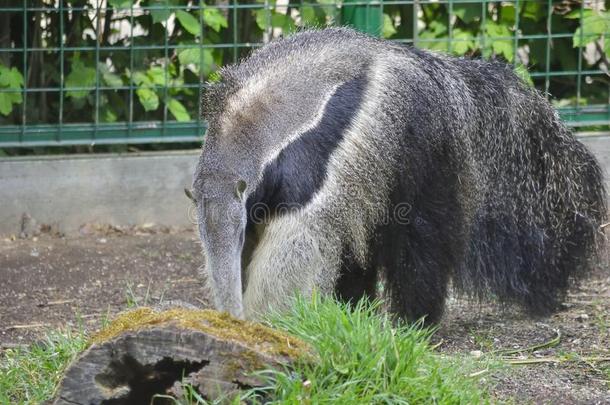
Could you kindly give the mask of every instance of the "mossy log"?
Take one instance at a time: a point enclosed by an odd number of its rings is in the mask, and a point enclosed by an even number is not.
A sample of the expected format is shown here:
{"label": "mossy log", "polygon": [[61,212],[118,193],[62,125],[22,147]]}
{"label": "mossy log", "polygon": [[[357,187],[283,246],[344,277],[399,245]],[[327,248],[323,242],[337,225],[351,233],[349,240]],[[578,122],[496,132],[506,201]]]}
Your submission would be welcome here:
{"label": "mossy log", "polygon": [[[152,398],[159,394],[181,397],[185,384],[189,384],[207,399],[230,398],[240,389],[260,386],[262,381],[250,373],[268,367],[275,368],[289,366],[297,359],[308,356],[309,350],[305,344],[291,336],[259,324],[242,321],[214,311],[177,308],[159,312],[149,308],[140,308],[121,315],[108,326],[92,337],[90,347],[67,368],[52,404],[150,404]],[[158,395],[152,403],[158,404],[165,402]]]}

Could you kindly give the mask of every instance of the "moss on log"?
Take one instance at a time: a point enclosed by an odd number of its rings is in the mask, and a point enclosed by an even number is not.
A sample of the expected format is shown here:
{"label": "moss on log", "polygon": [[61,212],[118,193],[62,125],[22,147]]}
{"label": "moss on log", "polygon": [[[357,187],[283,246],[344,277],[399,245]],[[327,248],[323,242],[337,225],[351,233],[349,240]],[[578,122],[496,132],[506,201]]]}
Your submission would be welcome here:
{"label": "moss on log", "polygon": [[[145,307],[124,313],[91,338],[91,345],[67,369],[52,404],[149,404],[156,394],[180,396],[184,389],[184,384],[189,384],[207,399],[215,399],[222,396],[231,397],[240,389],[260,386],[262,382],[250,373],[266,367],[275,368],[289,366],[298,359],[312,358],[308,346],[296,338],[260,324],[235,319],[227,314],[214,311],[177,308],[161,311]],[[156,398],[154,404],[164,403],[162,398]]]}

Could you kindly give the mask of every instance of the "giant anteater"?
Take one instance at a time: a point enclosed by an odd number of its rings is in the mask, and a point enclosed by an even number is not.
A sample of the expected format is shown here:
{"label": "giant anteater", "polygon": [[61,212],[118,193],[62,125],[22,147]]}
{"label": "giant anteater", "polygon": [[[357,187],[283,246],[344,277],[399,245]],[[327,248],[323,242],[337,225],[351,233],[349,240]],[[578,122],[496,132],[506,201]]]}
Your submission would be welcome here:
{"label": "giant anteater", "polygon": [[445,56],[366,36],[345,28],[306,31],[269,43],[238,64],[221,70],[219,82],[210,85],[203,104],[209,127],[194,178],[192,196],[198,211],[198,229],[203,245],[206,272],[212,288],[216,308],[240,317],[253,318],[271,308],[283,309],[295,293],[310,294],[315,290],[349,300],[375,295],[377,280],[383,280],[391,312],[412,321],[426,315],[432,323],[441,316],[449,280],[460,290],[478,296],[493,296],[501,301],[519,303],[533,316],[554,310],[568,285],[593,265],[599,242],[599,228],[606,212],[601,170],[593,155],[568,131],[546,99],[522,82],[506,64]]}

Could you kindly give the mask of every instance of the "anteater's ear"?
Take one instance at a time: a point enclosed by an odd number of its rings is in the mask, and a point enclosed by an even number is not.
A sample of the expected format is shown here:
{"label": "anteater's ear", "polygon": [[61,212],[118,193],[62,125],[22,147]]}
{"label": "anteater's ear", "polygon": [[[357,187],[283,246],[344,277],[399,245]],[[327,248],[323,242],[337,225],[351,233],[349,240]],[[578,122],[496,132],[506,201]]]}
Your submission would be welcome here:
{"label": "anteater's ear", "polygon": [[235,186],[235,195],[239,200],[243,201],[244,193],[246,189],[247,185],[245,181],[243,180],[238,180]]}
{"label": "anteater's ear", "polygon": [[197,202],[193,195],[191,190],[187,188],[184,188],[185,195],[194,203],[196,203]]}

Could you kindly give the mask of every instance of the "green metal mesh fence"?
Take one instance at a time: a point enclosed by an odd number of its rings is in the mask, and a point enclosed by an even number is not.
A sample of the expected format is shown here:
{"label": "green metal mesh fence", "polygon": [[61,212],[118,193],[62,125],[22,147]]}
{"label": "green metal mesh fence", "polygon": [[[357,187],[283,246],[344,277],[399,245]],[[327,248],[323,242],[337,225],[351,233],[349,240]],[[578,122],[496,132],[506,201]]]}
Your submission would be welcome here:
{"label": "green metal mesh fence", "polygon": [[601,0],[526,1],[450,0],[399,0],[377,1],[293,0],[255,1],[219,0],[1,0],[0,5],[0,147],[199,141],[205,132],[205,124],[197,120],[201,107],[201,83],[215,80],[215,71],[222,65],[235,62],[270,39],[306,26],[349,25],[366,32],[419,47],[465,56],[503,59],[514,65],[527,81],[548,95],[569,125],[593,131],[606,131],[610,123],[610,80],[608,75],[610,51],[610,2]]}

